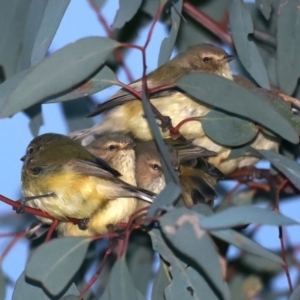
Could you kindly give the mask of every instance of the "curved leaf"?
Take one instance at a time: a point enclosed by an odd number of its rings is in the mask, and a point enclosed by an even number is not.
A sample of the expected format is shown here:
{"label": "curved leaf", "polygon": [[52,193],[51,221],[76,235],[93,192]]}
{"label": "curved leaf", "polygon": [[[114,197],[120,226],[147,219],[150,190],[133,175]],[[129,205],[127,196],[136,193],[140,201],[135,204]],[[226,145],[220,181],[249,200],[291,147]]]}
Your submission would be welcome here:
{"label": "curved leaf", "polygon": [[248,121],[216,110],[212,110],[212,111],[202,118],[201,117],[201,121],[203,128],[204,132],[213,140],[223,145],[230,146],[240,146],[250,141],[254,138],[257,133],[257,129],[255,125]]}
{"label": "curved leaf", "polygon": [[[13,294],[12,299],[12,300],[29,299],[47,300],[51,300],[54,298],[44,292],[42,288],[30,282],[25,276],[25,270],[19,277],[16,283]],[[62,295],[61,294],[59,298],[60,300],[63,295],[68,295],[72,294],[77,296],[76,299],[78,299],[79,293],[78,289],[77,288],[74,283],[65,291],[63,291]]]}
{"label": "curved leaf", "polygon": [[159,268],[156,274],[155,275],[153,282],[152,292],[151,299],[154,300],[165,300],[164,293],[167,286],[171,283],[171,279],[169,274],[168,267],[165,262],[161,259],[160,258],[160,263]]}
{"label": "curved leaf", "polygon": [[[28,74],[24,77],[4,101],[5,105],[1,110],[1,117],[12,116],[15,113],[41,101],[47,97],[57,94],[66,90],[79,83],[85,79],[98,69],[105,61],[107,57],[119,44],[111,39],[98,37],[86,37],[59,50],[36,66],[32,68]],[[1,94],[1,86],[0,91]]]}
{"label": "curved leaf", "polygon": [[297,84],[298,79],[300,75],[300,62],[299,58],[300,54],[300,37],[299,33],[300,19],[299,0],[289,0],[283,4],[279,5],[277,13],[278,13],[277,26],[277,73],[279,85],[280,89],[284,91],[289,95],[293,93]]}
{"label": "curved leaf", "polygon": [[158,63],[158,67],[168,62],[170,59],[176,40],[179,28],[180,28],[181,16],[182,4],[183,0],[178,0],[180,1],[176,1],[176,3],[172,2],[171,13],[171,21],[172,19],[171,30],[169,36],[169,37],[164,38],[164,39],[161,44],[160,49]]}
{"label": "curved leaf", "polygon": [[202,104],[204,103],[215,106],[226,111],[242,116],[259,123],[292,143],[298,143],[299,138],[296,132],[289,122],[282,117],[276,110],[274,110],[267,100],[259,96],[253,94],[244,88],[223,77],[209,74],[200,73],[198,74],[190,74],[183,77],[177,81],[176,85],[192,96]]}
{"label": "curved leaf", "polygon": [[142,0],[119,0],[119,6],[120,6],[118,10],[113,24],[113,28],[122,28],[125,24],[127,22],[131,20],[137,12],[140,6],[141,6]]}
{"label": "curved leaf", "polygon": [[6,279],[1,269],[0,270],[0,299],[3,300],[5,299],[6,289]]}
{"label": "curved leaf", "polygon": [[109,87],[113,85],[118,85],[119,82],[116,75],[110,68],[105,65],[90,79],[82,84],[81,84],[75,88],[62,93],[62,95],[58,96],[50,97],[50,100],[47,100],[47,103],[60,102],[72,100],[94,94]]}
{"label": "curved leaf", "polygon": [[[216,289],[220,292],[224,299],[230,299],[229,291],[227,286],[224,281],[222,274],[222,269],[219,256],[211,239],[207,233],[200,227],[200,215],[192,211],[185,208],[181,208],[169,212],[160,218],[160,225],[165,236],[172,245],[182,253],[197,263],[197,264],[210,280]],[[206,252],[206,256],[202,254]]]}
{"label": "curved leaf", "polygon": [[257,7],[259,8],[266,19],[269,20],[272,8],[272,4],[273,0],[255,0]]}
{"label": "curved leaf", "polygon": [[292,294],[291,295],[288,300],[296,300],[300,299],[300,285],[298,285],[294,290]]}
{"label": "curved leaf", "polygon": [[48,292],[53,295],[57,295],[64,290],[79,268],[83,261],[90,242],[87,239],[74,237],[69,237],[67,238],[58,238],[40,246],[33,254],[30,258],[25,270],[26,276],[41,283]]}
{"label": "curved leaf", "polygon": [[271,162],[271,164],[281,172],[300,190],[300,164],[295,161],[285,156],[276,153],[271,151],[263,150],[258,150],[259,153],[264,157]]}
{"label": "curved leaf", "polygon": [[208,230],[215,230],[227,228],[249,224],[249,223],[265,225],[297,225],[298,223],[291,219],[273,211],[253,206],[243,205],[245,206],[232,207],[217,213],[211,216],[201,219],[200,225],[203,229]]}
{"label": "curved leaf", "polygon": [[253,33],[253,24],[250,12],[248,10],[243,0],[232,0],[230,8],[229,7],[230,25],[231,31],[237,53],[242,63],[245,68],[255,80],[259,85],[265,88],[270,89],[270,87],[266,69],[265,68],[261,57],[256,45],[253,41],[249,39],[249,34]]}
{"label": "curved leaf", "polygon": [[[56,32],[58,28],[66,10],[71,0],[49,0],[45,9],[34,43],[32,50],[31,57],[31,65],[33,66],[41,62],[44,58]],[[38,2],[43,2],[42,0]]]}

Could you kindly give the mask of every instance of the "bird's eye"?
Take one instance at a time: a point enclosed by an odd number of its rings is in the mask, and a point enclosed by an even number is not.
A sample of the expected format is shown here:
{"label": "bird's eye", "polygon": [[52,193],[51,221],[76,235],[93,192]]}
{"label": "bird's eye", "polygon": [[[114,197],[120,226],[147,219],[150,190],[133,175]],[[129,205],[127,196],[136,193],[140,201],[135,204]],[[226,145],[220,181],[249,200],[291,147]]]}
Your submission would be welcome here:
{"label": "bird's eye", "polygon": [[33,153],[34,152],[34,148],[33,147],[29,147],[27,150],[27,154],[29,154],[29,155]]}
{"label": "bird's eye", "polygon": [[31,174],[37,175],[41,173],[42,169],[38,167],[35,167],[29,170],[33,173]]}
{"label": "bird's eye", "polygon": [[160,169],[159,165],[155,164],[151,164],[153,165],[151,166],[153,170],[158,171]]}
{"label": "bird's eye", "polygon": [[115,150],[115,146],[113,145],[109,145],[108,148],[109,151],[111,151]]}
{"label": "bird's eye", "polygon": [[202,59],[204,63],[208,63],[210,60],[210,58],[209,57],[205,57]]}

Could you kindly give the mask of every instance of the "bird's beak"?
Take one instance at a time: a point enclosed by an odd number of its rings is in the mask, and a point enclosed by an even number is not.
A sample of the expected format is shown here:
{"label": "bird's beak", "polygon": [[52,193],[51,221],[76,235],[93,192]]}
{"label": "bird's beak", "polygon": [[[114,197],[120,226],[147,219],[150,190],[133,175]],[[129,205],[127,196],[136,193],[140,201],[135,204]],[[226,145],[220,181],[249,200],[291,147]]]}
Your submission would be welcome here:
{"label": "bird's beak", "polygon": [[26,157],[26,155],[23,156],[23,158],[22,156],[20,160],[24,162]]}
{"label": "bird's beak", "polygon": [[228,55],[224,56],[224,58],[220,61],[224,62],[228,63],[228,62],[232,61],[235,57],[232,55]]}

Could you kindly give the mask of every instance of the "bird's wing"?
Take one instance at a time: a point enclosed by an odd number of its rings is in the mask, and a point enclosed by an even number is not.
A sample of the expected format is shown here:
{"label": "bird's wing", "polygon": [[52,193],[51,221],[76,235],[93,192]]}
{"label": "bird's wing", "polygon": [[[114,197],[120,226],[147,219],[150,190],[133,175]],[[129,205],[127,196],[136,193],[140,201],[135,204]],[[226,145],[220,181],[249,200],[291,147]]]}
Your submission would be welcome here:
{"label": "bird's wing", "polygon": [[90,161],[79,159],[73,159],[68,162],[67,167],[71,168],[74,171],[81,174],[98,177],[112,180],[117,181],[121,181],[115,176],[120,176],[121,174],[113,168],[109,167],[112,170],[108,170],[103,168],[97,163],[92,162]]}

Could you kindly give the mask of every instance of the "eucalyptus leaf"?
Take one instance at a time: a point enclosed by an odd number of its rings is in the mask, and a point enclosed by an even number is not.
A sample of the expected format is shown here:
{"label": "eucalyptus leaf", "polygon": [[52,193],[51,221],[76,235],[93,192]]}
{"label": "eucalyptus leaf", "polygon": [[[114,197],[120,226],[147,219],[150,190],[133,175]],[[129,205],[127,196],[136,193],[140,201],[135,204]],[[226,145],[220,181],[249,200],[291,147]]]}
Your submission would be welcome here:
{"label": "eucalyptus leaf", "polygon": [[297,225],[298,223],[291,219],[273,211],[256,207],[252,205],[246,205],[242,206],[232,207],[217,213],[211,216],[201,219],[200,225],[202,229],[207,230],[216,230],[245,225],[250,223],[264,225],[273,225],[277,226],[282,225]]}
{"label": "eucalyptus leaf", "polygon": [[97,93],[113,85],[118,85],[119,83],[115,73],[107,66],[103,66],[95,75],[93,75],[91,79],[80,84],[75,87],[73,87],[69,90],[62,93],[59,96],[49,97],[50,100],[47,100],[47,103],[60,102],[67,101],[84,97]]}
{"label": "eucalyptus leaf", "polygon": [[[56,32],[58,28],[68,6],[71,0],[49,0],[45,8],[44,12],[33,46],[31,54],[31,65],[33,66],[41,62],[44,58]],[[39,0],[38,0],[38,2],[44,2]]]}
{"label": "eucalyptus leaf", "polygon": [[[4,117],[10,116],[19,111],[39,102],[48,97],[62,92],[81,82],[89,76],[103,64],[108,56],[119,44],[115,41],[106,38],[98,37],[89,37],[81,39],[74,43],[70,44],[59,50],[31,69],[25,77],[16,85],[14,90],[3,101],[5,104],[1,111],[1,116]],[[0,86],[0,94],[3,93]]]}
{"label": "eucalyptus leaf", "polygon": [[156,274],[155,275],[153,282],[152,294],[151,299],[154,300],[165,300],[164,293],[166,288],[171,282],[170,273],[169,275],[168,267],[165,262],[161,259],[160,258],[160,263],[159,268]]}
{"label": "eucalyptus leaf", "polygon": [[273,0],[255,0],[257,6],[261,11],[264,17],[268,20],[269,20],[272,8],[272,4]]}
{"label": "eucalyptus leaf", "polygon": [[131,300],[144,300],[146,299],[135,287],[129,272],[126,263],[124,255],[123,257],[117,260],[111,272],[109,284],[105,292],[107,299]]}
{"label": "eucalyptus leaf", "polygon": [[216,110],[212,110],[205,116],[201,120],[204,132],[213,140],[218,143],[227,146],[240,146],[249,142],[256,136],[258,130],[254,124],[248,121],[226,113]]}
{"label": "eucalyptus leaf", "polygon": [[210,74],[198,73],[200,74],[190,74],[183,77],[177,81],[176,85],[192,96],[202,104],[203,102],[214,106],[229,112],[242,116],[259,123],[292,143],[298,143],[299,138],[296,132],[289,122],[282,117],[264,98],[253,94],[244,88],[223,77]]}
{"label": "eucalyptus leaf", "polygon": [[[13,294],[12,299],[13,300],[21,300],[19,299],[26,300],[36,299],[41,300],[51,300],[58,299],[53,297],[45,292],[41,287],[32,282],[26,278],[25,274],[25,270],[19,277],[16,283]],[[68,295],[72,294],[77,296],[76,299],[78,299],[79,293],[79,292],[74,283],[73,283],[58,296],[60,300],[63,295]]]}
{"label": "eucalyptus leaf", "polygon": [[[197,263],[198,266],[210,280],[214,287],[217,289],[224,299],[230,299],[229,291],[222,275],[222,269],[219,256],[211,239],[207,233],[200,227],[200,215],[192,211],[185,208],[173,210],[164,215],[160,220],[160,225],[164,234],[170,243],[179,251]],[[207,255],[203,255],[204,252]]]}
{"label": "eucalyptus leaf", "polygon": [[58,295],[66,288],[84,260],[87,249],[89,245],[89,241],[87,239],[74,237],[70,237],[66,238],[58,238],[47,243],[37,248],[30,258],[25,268],[26,276],[41,283],[46,290],[52,295]]}
{"label": "eucalyptus leaf", "polygon": [[[149,233],[152,239],[153,249],[159,253],[163,258],[166,261],[171,265],[169,269],[171,274],[172,280],[169,286],[165,290],[165,294],[166,300],[198,299],[202,299],[203,291],[205,286],[206,293],[215,297],[207,298],[212,300],[217,299],[214,292],[205,280],[203,279],[201,274],[197,272],[193,269],[191,267],[187,268],[187,264],[180,260],[179,256],[174,254],[172,250],[166,243],[159,230],[157,229],[152,229]],[[200,281],[203,284],[199,285]]]}
{"label": "eucalyptus leaf", "polygon": [[7,284],[5,276],[1,269],[0,270],[0,299],[3,300],[5,299],[6,289],[6,282]]}
{"label": "eucalyptus leaf", "polygon": [[298,283],[298,285],[294,290],[293,292],[288,299],[289,300],[296,300],[300,299],[300,286]]}
{"label": "eucalyptus leaf", "polygon": [[34,43],[42,21],[45,10],[49,0],[43,1],[36,0],[32,0],[31,3],[27,18],[26,23],[23,39],[22,50],[20,60],[20,70],[24,70],[28,69],[31,65],[31,56]]}
{"label": "eucalyptus leaf", "polygon": [[29,127],[31,132],[34,137],[37,136],[40,128],[43,124],[43,119],[41,105],[39,104],[37,104],[25,110],[24,112],[30,119]]}
{"label": "eucalyptus leaf", "polygon": [[228,229],[224,230],[220,230],[214,231],[209,232],[214,236],[235,246],[247,252],[263,257],[281,265],[284,265],[282,258],[275,254],[269,251],[242,234],[234,230]]}
{"label": "eucalyptus leaf", "polygon": [[277,153],[271,151],[263,150],[258,150],[258,151],[262,156],[270,161],[272,165],[285,175],[300,191],[300,165],[295,161],[289,158]]}
{"label": "eucalyptus leaf", "polygon": [[265,68],[262,59],[255,43],[249,38],[249,34],[253,34],[253,24],[252,20],[251,15],[245,4],[243,0],[232,0],[229,10],[230,22],[230,27],[236,50],[241,61],[244,67],[255,80],[259,85],[267,89],[270,89],[270,87],[266,69]]}
{"label": "eucalyptus leaf", "polygon": [[119,0],[119,6],[120,6],[117,12],[115,19],[113,23],[113,28],[122,28],[125,24],[127,22],[131,20],[137,12],[140,6],[141,6],[142,0]]}
{"label": "eucalyptus leaf", "polygon": [[23,43],[23,37],[26,25],[28,14],[31,4],[31,0],[28,1],[11,0],[7,1],[0,1],[0,37],[1,35],[0,44],[0,64],[3,69],[6,79],[14,75],[18,72],[19,63],[21,54],[23,52],[19,50],[22,49]]}
{"label": "eucalyptus leaf", "polygon": [[166,186],[160,193],[156,198],[153,204],[149,208],[147,216],[150,217],[155,216],[157,212],[160,208],[166,207],[172,205],[177,200],[178,200],[181,195],[182,191],[180,187],[174,183],[170,181]]}
{"label": "eucalyptus leaf", "polygon": [[171,55],[177,38],[178,31],[180,27],[181,17],[181,13],[183,0],[179,0],[174,3],[175,2],[172,2],[171,13],[171,21],[172,19],[171,30],[169,36],[169,37],[164,38],[161,45],[160,50],[158,62],[158,67],[166,63],[170,60]]}
{"label": "eucalyptus leaf", "polygon": [[296,87],[298,79],[300,75],[300,62],[299,58],[300,54],[300,37],[299,33],[300,19],[299,0],[281,1],[277,11],[278,16],[277,23],[277,73],[279,84],[280,89],[288,94],[292,94]]}

